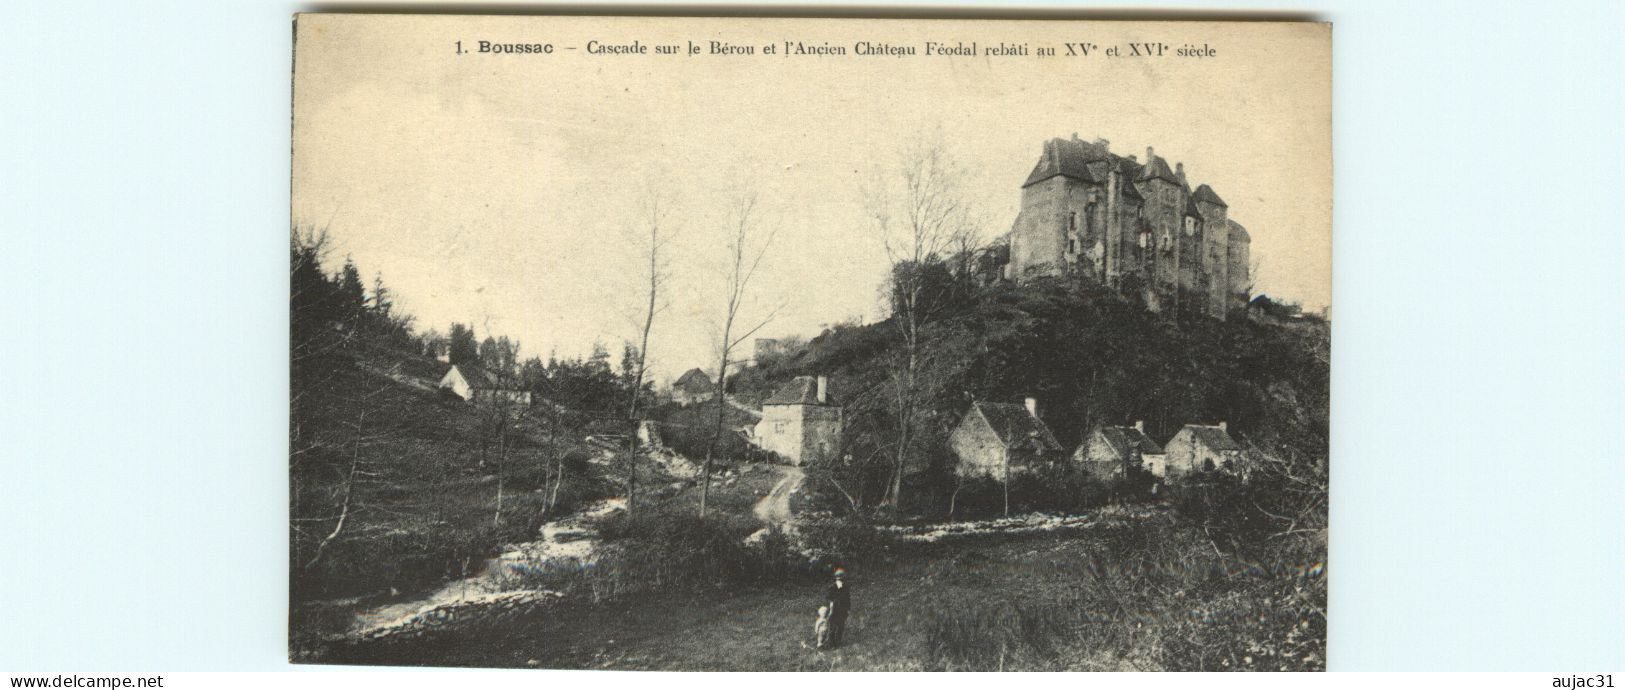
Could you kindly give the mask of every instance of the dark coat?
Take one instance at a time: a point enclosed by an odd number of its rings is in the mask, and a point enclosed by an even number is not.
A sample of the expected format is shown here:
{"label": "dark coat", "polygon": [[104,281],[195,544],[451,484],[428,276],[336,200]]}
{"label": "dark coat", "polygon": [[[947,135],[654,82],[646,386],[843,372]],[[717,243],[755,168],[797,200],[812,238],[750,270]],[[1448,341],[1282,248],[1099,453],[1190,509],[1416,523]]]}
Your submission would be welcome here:
{"label": "dark coat", "polygon": [[827,590],[825,598],[830,608],[830,619],[844,619],[848,614],[850,607],[850,596],[851,588],[850,584],[837,585],[832,583]]}

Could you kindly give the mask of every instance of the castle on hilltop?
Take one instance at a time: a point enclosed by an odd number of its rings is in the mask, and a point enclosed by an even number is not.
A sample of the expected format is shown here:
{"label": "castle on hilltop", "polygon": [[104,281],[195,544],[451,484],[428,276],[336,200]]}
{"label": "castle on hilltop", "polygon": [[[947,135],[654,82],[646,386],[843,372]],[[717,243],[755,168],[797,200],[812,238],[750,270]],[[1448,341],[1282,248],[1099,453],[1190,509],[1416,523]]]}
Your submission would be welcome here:
{"label": "castle on hilltop", "polygon": [[1150,310],[1223,317],[1246,306],[1250,293],[1249,258],[1250,237],[1244,227],[1227,217],[1228,205],[1206,183],[1191,189],[1181,162],[1171,167],[1148,146],[1144,161],[1111,153],[1105,139],[1086,141],[1073,137],[1048,140],[1034,169],[1023,184],[1021,208],[1005,244],[981,264],[1020,284],[1052,276],[1081,276],[1141,299]]}

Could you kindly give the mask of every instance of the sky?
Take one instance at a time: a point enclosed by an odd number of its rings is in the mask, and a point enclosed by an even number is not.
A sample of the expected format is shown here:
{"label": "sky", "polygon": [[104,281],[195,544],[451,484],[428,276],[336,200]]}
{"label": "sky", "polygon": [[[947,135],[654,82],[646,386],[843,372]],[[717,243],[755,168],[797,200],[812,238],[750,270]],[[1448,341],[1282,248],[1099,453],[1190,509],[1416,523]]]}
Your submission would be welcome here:
{"label": "sky", "polygon": [[[1019,207],[1020,187],[1046,139],[1061,136],[1108,139],[1112,151],[1143,156],[1148,145],[1171,162],[1183,162],[1191,184],[1211,184],[1251,235],[1256,291],[1319,309],[1331,305],[1330,34],[1322,25],[1165,23],[468,17],[304,16],[298,26],[294,79],[293,224],[327,228],[333,240],[333,266],[351,256],[368,280],[381,273],[400,310],[416,315],[419,331],[460,322],[521,342],[521,356],[584,356],[597,341],[618,354],[622,340],[635,340],[641,323],[643,268],[638,206],[653,187],[668,199],[671,226],[669,304],[657,317],[649,355],[659,381],[692,367],[715,368],[716,324],[723,308],[728,207],[745,191],[756,194],[758,227],[773,236],[740,320],[752,325],[774,314],[758,335],[813,337],[828,324],[878,319],[887,259],[863,204],[865,185],[897,166],[908,142],[937,141],[966,169],[966,196],[984,220],[984,240],[1007,232]],[[902,45],[1090,42],[1102,46],[1144,41],[1216,46],[1218,57],[1146,59],[991,57],[586,55],[589,40],[604,43],[781,45],[787,40],[849,47],[862,40]],[[550,55],[456,54],[459,39],[469,51],[480,42],[553,44]]]}

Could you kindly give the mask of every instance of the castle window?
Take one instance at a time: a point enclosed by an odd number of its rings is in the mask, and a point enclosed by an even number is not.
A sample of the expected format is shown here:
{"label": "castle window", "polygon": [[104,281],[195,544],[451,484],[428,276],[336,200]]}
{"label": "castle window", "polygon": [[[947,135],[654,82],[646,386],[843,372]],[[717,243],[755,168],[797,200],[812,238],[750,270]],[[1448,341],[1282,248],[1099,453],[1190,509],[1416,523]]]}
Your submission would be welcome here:
{"label": "castle window", "polygon": [[1069,213],[1068,222],[1068,232],[1075,232],[1077,228],[1077,216],[1076,212]]}

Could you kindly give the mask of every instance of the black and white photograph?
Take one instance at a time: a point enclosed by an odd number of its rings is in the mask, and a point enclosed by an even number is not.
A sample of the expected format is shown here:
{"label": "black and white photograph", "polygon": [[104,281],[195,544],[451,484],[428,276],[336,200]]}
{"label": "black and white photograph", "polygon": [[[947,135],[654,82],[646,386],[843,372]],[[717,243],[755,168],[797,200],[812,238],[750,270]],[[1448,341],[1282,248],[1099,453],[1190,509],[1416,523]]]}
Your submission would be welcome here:
{"label": "black and white photograph", "polygon": [[1327,636],[1331,292],[1330,27],[1321,23],[1007,22],[303,15],[296,19],[290,244],[289,659],[308,664],[710,671],[1243,671],[1325,670]]}
{"label": "black and white photograph", "polygon": [[1111,7],[1066,0],[539,1],[25,0],[0,5],[0,310],[9,394],[0,397],[0,688],[441,690],[453,687],[871,690],[918,678],[940,690],[976,689],[1016,671],[1025,690],[1346,688],[1445,683],[1489,690],[1611,690],[1625,675],[1625,617],[1618,615],[1625,469],[1608,438],[1625,403],[1617,190],[1625,178],[1617,31],[1625,6],[1594,0],[1503,2],[1124,0]]}

